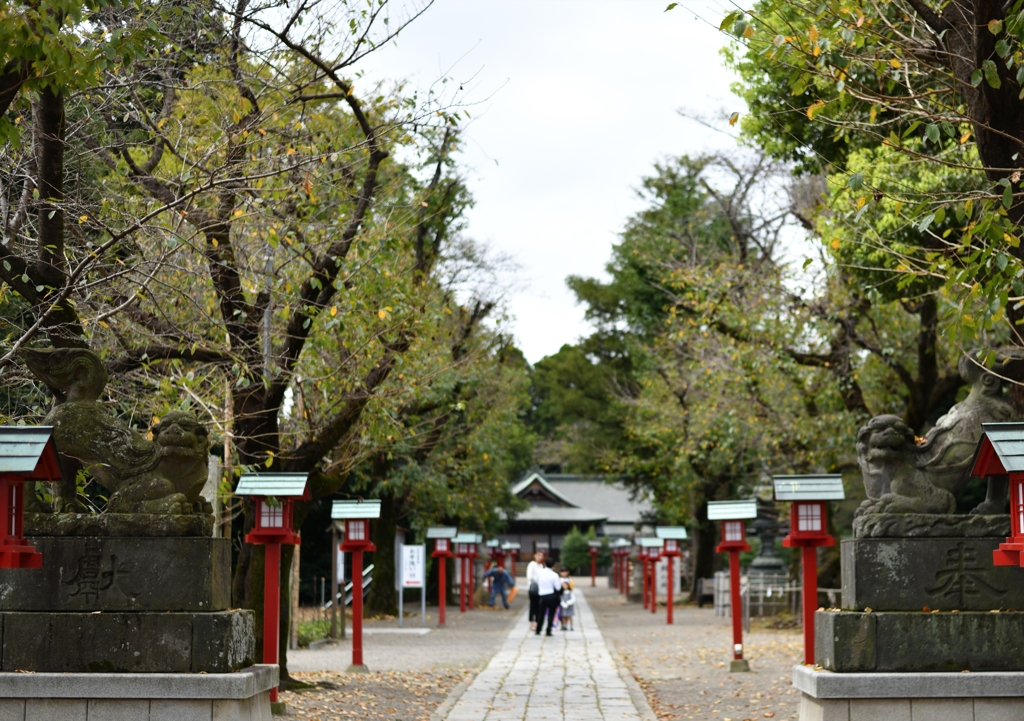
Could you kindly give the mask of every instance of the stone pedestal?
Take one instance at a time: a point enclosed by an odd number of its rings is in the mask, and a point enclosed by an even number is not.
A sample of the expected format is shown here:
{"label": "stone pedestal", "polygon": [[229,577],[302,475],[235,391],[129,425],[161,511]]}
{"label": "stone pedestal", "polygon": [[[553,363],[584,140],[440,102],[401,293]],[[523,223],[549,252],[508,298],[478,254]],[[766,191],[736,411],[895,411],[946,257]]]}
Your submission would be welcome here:
{"label": "stone pedestal", "polygon": [[278,666],[258,664],[230,674],[109,674],[105,673],[37,674],[0,673],[0,718],[4,721],[272,721],[269,692],[278,682]]}
{"label": "stone pedestal", "polygon": [[937,612],[874,612],[870,613],[818,611],[815,615],[815,662],[824,669],[836,672],[901,672],[1024,671],[1024,612]]}
{"label": "stone pedestal", "polygon": [[92,537],[33,537],[30,541],[44,556],[43,568],[33,570],[0,569],[0,610],[64,612],[123,611],[188,611],[199,612],[222,611],[231,607],[231,539],[196,538]]}
{"label": "stone pedestal", "polygon": [[187,673],[227,673],[252,665],[255,658],[255,620],[252,611],[230,610],[230,540],[192,537],[35,537],[30,540],[45,556],[42,569],[0,570],[0,671],[64,672]]}
{"label": "stone pedestal", "polygon": [[813,669],[805,666],[794,666],[793,671],[793,684],[801,693],[799,721],[1016,721],[1024,717],[1024,672],[932,673],[835,673]]}
{"label": "stone pedestal", "polygon": [[[992,517],[932,517],[872,518],[873,526],[860,525],[878,535],[841,541],[843,608],[815,614],[815,668],[795,666],[792,680],[801,693],[800,721],[847,721],[940,719],[944,721],[1006,721],[1024,718],[1024,573],[1020,568],[994,567],[991,553],[1004,538],[977,534],[996,525]],[[893,524],[916,533],[917,537],[879,537]],[[957,537],[940,535],[951,527],[976,533]]]}
{"label": "stone pedestal", "polygon": [[993,566],[992,553],[1005,537],[971,538],[930,537],[925,538],[860,538],[843,540],[841,544],[842,608],[846,610],[905,611],[921,611],[925,606],[932,610],[987,611],[993,609],[1024,609],[1024,573],[1018,568]]}

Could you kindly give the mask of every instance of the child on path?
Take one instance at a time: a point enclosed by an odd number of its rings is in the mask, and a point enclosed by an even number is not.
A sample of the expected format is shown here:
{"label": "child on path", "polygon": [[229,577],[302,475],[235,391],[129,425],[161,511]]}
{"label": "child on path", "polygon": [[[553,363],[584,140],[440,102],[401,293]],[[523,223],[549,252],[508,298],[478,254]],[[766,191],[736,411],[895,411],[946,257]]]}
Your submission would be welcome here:
{"label": "child on path", "polygon": [[560,604],[561,616],[561,626],[563,631],[568,630],[573,630],[573,620],[575,613],[575,597],[569,581],[564,581],[562,585],[562,592]]}

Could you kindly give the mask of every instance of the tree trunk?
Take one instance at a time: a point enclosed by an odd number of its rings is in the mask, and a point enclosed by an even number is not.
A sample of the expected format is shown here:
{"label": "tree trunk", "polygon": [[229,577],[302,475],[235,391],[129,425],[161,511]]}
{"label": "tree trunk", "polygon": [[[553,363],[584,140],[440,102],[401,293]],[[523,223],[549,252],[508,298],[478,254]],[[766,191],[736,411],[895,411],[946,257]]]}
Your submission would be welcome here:
{"label": "tree trunk", "polygon": [[932,296],[927,296],[920,301],[916,310],[919,320],[919,327],[917,349],[917,375],[915,385],[911,390],[905,415],[906,422],[916,433],[920,434],[929,420],[933,392],[938,381],[937,341],[938,337],[938,301]]}
{"label": "tree trunk", "polygon": [[394,582],[396,569],[394,561],[396,528],[401,508],[401,502],[389,496],[382,496],[381,501],[381,518],[373,524],[373,540],[376,550],[373,555],[374,571],[374,581],[371,585],[367,600],[366,611],[372,614],[396,615],[398,611],[396,590]]}
{"label": "tree trunk", "polygon": [[707,519],[707,501],[702,499],[695,514],[693,549],[693,576],[691,580],[689,598],[691,602],[698,602],[698,579],[712,577],[714,573],[715,549],[717,538],[717,525]]}

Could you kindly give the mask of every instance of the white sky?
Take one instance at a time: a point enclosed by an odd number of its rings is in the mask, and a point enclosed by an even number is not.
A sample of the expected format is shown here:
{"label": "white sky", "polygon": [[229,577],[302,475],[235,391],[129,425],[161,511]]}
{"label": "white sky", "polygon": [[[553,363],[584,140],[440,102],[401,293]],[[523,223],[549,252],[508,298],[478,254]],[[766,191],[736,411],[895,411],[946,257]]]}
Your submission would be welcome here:
{"label": "white sky", "polygon": [[397,43],[370,56],[365,68],[371,76],[408,77],[416,86],[425,87],[447,72],[473,89],[467,100],[481,102],[467,131],[464,158],[476,205],[469,213],[469,235],[514,258],[520,268],[508,300],[518,344],[532,363],[589,333],[582,309],[564,283],[567,275],[601,276],[612,246],[627,217],[642,207],[634,191],[657,159],[731,146],[729,137],[680,116],[678,110],[712,119],[728,130],[720,115],[743,107],[728,90],[733,78],[723,67],[719,51],[726,39],[716,28],[725,11],[716,0],[691,0],[665,14],[666,0],[436,0],[435,5],[401,35]]}

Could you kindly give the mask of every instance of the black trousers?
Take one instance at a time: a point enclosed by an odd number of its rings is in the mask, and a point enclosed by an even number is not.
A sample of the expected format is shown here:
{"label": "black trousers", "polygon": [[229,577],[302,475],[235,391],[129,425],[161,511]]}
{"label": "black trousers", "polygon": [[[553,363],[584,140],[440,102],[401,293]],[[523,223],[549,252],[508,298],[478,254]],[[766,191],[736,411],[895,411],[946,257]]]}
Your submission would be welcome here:
{"label": "black trousers", "polygon": [[529,620],[531,623],[539,621],[540,608],[539,601],[539,592],[531,590],[529,593]]}
{"label": "black trousers", "polygon": [[560,594],[553,593],[539,597],[540,611],[536,633],[540,634],[545,618],[547,619],[547,626],[546,633],[551,633],[555,616],[560,603]]}

